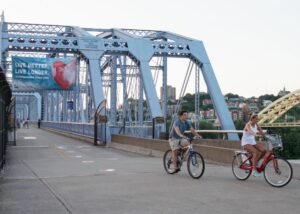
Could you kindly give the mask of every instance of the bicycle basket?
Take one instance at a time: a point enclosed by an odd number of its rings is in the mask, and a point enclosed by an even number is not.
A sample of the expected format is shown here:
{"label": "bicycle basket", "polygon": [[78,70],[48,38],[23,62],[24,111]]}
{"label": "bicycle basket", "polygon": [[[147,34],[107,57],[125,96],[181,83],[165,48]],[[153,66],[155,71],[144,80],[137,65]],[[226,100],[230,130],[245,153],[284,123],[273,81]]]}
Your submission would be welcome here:
{"label": "bicycle basket", "polygon": [[265,136],[268,142],[269,142],[269,146],[272,147],[269,149],[273,148],[277,148],[281,149],[283,146],[282,140],[280,135],[274,134],[269,134]]}

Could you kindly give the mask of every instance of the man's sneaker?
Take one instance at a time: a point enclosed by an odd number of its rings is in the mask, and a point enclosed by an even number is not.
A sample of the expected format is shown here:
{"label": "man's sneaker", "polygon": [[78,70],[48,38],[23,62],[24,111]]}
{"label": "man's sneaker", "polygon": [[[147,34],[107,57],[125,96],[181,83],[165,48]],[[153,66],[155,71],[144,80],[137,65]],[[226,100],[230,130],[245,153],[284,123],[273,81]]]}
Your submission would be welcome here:
{"label": "man's sneaker", "polygon": [[169,169],[170,173],[176,173],[180,171],[180,168],[176,167],[175,168],[172,164]]}
{"label": "man's sneaker", "polygon": [[261,176],[261,172],[260,174],[257,170],[255,170],[252,172],[252,176],[256,177],[260,177]]}
{"label": "man's sneaker", "polygon": [[176,168],[175,171],[176,174],[178,172],[182,170],[180,168]]}

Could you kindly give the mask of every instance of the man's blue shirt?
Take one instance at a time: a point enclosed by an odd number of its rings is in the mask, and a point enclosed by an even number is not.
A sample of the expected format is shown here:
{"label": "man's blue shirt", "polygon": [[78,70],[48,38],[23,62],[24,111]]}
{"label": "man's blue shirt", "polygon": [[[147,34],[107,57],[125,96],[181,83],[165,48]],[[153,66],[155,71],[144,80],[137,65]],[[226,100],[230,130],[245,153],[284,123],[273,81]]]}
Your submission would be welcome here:
{"label": "man's blue shirt", "polygon": [[182,121],[179,119],[178,119],[173,126],[173,128],[170,134],[170,138],[181,139],[181,137],[177,135],[176,131],[175,131],[174,127],[178,127],[181,133],[182,133],[183,135],[186,130],[190,130],[191,126],[192,127],[189,121]]}

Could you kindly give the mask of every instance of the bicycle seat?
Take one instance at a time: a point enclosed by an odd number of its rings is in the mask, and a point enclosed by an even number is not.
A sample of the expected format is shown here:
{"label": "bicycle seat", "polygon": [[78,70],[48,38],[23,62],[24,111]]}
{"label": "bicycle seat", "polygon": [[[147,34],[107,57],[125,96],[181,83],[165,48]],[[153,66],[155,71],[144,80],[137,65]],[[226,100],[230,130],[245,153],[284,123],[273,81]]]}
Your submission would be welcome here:
{"label": "bicycle seat", "polygon": [[240,153],[244,154],[248,154],[250,152],[243,150],[235,150],[234,153],[236,154],[240,154]]}

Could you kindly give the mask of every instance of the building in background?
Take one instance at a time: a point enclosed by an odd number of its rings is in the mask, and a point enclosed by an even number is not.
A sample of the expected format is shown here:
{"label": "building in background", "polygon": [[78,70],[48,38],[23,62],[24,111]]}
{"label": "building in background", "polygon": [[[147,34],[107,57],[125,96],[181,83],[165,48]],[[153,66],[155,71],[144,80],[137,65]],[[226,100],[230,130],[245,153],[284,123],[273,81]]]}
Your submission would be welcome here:
{"label": "building in background", "polygon": [[282,91],[281,89],[278,93],[278,97],[279,95],[281,97],[286,95],[290,93],[290,91],[286,91],[285,86]]}
{"label": "building in background", "polygon": [[[176,88],[169,85],[167,87],[167,95],[168,95],[167,97],[168,101],[175,102],[176,100]],[[160,91],[160,100],[163,100],[163,89],[161,86]]]}

